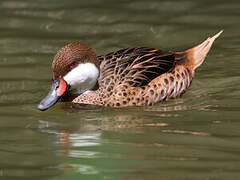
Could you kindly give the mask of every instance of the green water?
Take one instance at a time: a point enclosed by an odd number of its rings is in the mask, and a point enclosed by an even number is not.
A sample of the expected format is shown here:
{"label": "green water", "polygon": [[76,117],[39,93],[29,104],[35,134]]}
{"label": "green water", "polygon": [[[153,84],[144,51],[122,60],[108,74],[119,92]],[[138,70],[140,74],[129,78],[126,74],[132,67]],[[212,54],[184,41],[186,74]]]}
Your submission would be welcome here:
{"label": "green water", "polygon": [[[172,179],[235,180],[240,178],[240,53],[240,0],[234,0],[168,0],[162,1],[152,0],[144,1],[122,0],[118,1],[102,0],[83,1],[75,0],[0,0],[0,7],[0,179],[7,180],[40,180],[119,179],[123,180],[156,179],[168,180]],[[136,108],[114,109],[90,107],[83,107],[79,109],[72,109],[70,104],[59,104],[50,110],[45,112],[36,111],[36,105],[47,92],[51,78],[51,60],[58,49],[68,42],[79,40],[96,49],[97,54],[107,53],[121,48],[141,46],[157,47],[167,50],[183,50],[194,45],[224,28],[224,33],[215,43],[204,65],[198,70],[194,82],[184,97],[150,107]]]}

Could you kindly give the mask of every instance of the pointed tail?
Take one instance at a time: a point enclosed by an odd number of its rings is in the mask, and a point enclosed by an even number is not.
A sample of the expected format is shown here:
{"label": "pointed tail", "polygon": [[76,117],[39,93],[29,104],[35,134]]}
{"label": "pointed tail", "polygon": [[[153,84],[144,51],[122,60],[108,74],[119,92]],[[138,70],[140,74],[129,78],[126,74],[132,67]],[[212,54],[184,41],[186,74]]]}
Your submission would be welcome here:
{"label": "pointed tail", "polygon": [[204,61],[212,45],[216,38],[218,38],[223,31],[221,31],[215,35],[211,37],[210,37],[206,40],[200,44],[194,47],[183,52],[177,53],[178,54],[184,54],[186,58],[184,63],[189,69],[193,71],[201,65]]}

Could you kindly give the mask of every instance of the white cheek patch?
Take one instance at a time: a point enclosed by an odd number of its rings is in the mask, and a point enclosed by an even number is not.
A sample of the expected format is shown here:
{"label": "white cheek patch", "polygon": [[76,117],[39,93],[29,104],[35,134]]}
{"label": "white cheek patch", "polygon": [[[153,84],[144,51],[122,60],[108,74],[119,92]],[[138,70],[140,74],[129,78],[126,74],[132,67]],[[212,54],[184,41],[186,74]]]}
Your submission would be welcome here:
{"label": "white cheek patch", "polygon": [[75,88],[80,91],[83,91],[92,89],[96,84],[97,80],[99,76],[99,70],[94,63],[84,63],[84,64],[80,64],[65,75],[63,79],[71,86],[74,88]]}

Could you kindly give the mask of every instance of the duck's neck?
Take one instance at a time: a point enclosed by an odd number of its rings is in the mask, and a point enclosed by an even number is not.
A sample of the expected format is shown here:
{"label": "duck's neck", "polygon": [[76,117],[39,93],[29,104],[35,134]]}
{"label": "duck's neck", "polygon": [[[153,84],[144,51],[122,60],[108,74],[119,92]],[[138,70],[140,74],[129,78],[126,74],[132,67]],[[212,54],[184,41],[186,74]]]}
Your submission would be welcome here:
{"label": "duck's neck", "polygon": [[96,86],[99,75],[99,70],[95,64],[91,63],[82,63],[80,64],[74,68],[64,76],[64,80],[71,86],[71,89],[73,89],[77,90],[77,93],[83,93],[86,91],[91,90]]}

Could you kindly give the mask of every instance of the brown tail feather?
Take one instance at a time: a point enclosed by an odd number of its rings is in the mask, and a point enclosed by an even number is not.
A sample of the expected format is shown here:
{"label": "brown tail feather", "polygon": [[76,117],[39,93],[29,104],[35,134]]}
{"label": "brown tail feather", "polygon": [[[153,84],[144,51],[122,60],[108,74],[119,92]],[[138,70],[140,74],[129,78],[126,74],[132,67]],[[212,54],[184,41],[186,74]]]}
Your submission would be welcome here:
{"label": "brown tail feather", "polygon": [[223,31],[221,31],[212,37],[210,37],[202,43],[194,47],[183,52],[177,53],[178,54],[184,54],[186,58],[185,62],[184,63],[189,69],[193,71],[201,65],[204,61],[212,45],[216,38],[218,38]]}

